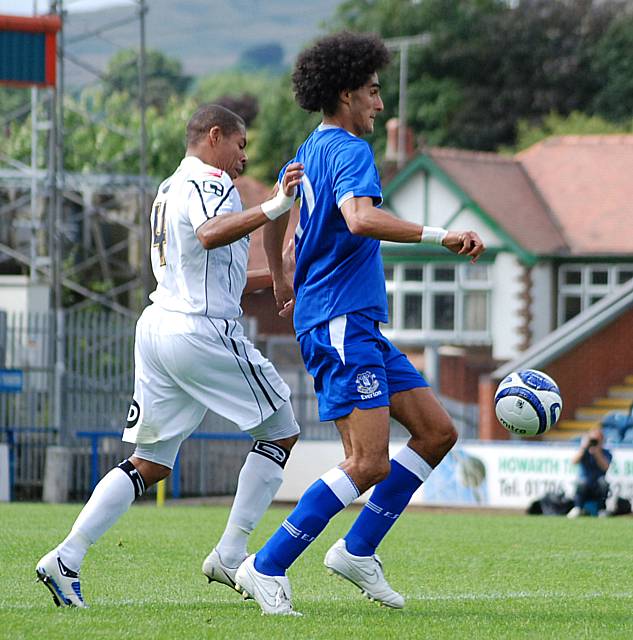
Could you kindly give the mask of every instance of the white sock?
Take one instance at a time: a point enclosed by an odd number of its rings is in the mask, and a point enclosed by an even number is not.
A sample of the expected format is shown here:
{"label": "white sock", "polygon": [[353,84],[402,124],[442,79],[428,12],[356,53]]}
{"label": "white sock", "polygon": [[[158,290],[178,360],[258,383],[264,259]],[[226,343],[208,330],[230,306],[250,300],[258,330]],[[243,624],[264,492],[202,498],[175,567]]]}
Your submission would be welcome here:
{"label": "white sock", "polygon": [[57,551],[63,563],[73,571],[79,571],[82,561],[89,547],[97,541],[129,508],[135,498],[135,488],[129,476],[121,468],[116,467],[103,477],[95,488],[90,498],[78,516],[69,534],[63,542],[57,547]]}
{"label": "white sock", "polygon": [[433,468],[416,452],[408,446],[406,445],[393,456],[393,460],[395,460],[409,471],[420,479],[420,481],[425,482],[433,471]]}
{"label": "white sock", "polygon": [[247,545],[248,537],[260,520],[272,501],[282,482],[283,476],[283,470],[279,464],[264,456],[250,451],[239,474],[238,485],[226,528],[216,548],[224,564],[230,567],[237,567],[247,555]]}

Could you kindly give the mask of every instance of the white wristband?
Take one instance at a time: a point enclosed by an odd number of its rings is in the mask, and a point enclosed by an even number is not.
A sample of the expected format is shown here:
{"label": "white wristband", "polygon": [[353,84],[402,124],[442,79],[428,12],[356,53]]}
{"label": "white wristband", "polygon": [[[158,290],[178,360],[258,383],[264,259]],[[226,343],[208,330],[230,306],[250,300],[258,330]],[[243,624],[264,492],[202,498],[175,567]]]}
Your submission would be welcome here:
{"label": "white wristband", "polygon": [[433,227],[425,225],[424,224],[420,242],[422,243],[442,245],[443,241],[448,233],[448,230],[440,227]]}
{"label": "white wristband", "polygon": [[279,186],[278,191],[274,198],[264,202],[260,205],[263,212],[270,220],[274,220],[289,210],[293,205],[296,195],[294,189],[291,196],[287,196],[280,185]]}

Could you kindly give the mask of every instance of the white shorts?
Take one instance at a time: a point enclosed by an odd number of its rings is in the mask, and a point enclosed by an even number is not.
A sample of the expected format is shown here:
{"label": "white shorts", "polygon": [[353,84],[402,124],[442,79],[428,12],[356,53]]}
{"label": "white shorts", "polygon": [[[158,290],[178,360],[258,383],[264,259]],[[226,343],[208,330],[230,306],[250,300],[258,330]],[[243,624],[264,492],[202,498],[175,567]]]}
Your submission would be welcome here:
{"label": "white shorts", "polygon": [[[271,415],[261,424],[247,431],[253,440],[275,441],[291,437],[299,434],[300,430],[294,416],[290,402],[285,402],[279,410]],[[183,434],[170,439],[147,444],[137,444],[133,456],[173,469],[174,463],[182,443],[189,435]]]}
{"label": "white shorts", "polygon": [[[122,439],[127,442],[146,444],[180,438],[181,442],[195,430],[209,409],[233,422],[243,431],[249,431],[264,422],[286,404],[290,396],[290,390],[270,362],[252,344],[244,335],[241,325],[235,320],[212,319],[205,316],[196,316],[165,310],[154,304],[146,308],[137,322],[135,341],[135,380],[133,401]],[[293,418],[294,426],[289,424],[290,435],[296,435],[298,428]]]}

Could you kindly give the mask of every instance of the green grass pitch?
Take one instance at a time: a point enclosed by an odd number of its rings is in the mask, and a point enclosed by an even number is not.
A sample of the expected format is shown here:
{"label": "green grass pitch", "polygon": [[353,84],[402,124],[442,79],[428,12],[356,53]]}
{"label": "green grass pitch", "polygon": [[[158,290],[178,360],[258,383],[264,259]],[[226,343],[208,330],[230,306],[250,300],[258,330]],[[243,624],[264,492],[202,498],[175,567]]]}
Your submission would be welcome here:
{"label": "green grass pitch", "polygon": [[[325,639],[496,639],[633,638],[633,519],[570,519],[469,513],[408,512],[398,522],[380,550],[388,579],[408,599],[404,611],[391,610],[367,601],[354,586],[327,575],[321,561],[327,548],[347,530],[356,512],[341,513],[290,570],[295,608],[304,614],[302,618],[262,617],[256,603],[242,601],[238,594],[219,584],[208,585],[200,570],[201,562],[222,532],[229,508],[222,506],[169,506],[159,509],[150,504],[135,506],[88,554],[82,572],[83,591],[89,610],[56,609],[45,587],[35,582],[35,562],[65,535],[79,509],[79,505],[0,504],[0,639],[165,639],[212,638],[274,640],[278,638]],[[276,527],[289,509],[271,508],[250,542],[254,550]]]}

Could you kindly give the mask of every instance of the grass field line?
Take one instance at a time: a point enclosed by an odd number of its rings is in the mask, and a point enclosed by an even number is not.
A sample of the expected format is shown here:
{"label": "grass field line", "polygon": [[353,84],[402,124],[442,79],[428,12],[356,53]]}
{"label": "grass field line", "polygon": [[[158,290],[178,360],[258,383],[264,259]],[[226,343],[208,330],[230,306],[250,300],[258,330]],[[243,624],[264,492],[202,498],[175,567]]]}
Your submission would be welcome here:
{"label": "grass field line", "polygon": [[[539,599],[546,598],[550,600],[555,599],[573,601],[588,601],[596,599],[626,600],[633,599],[633,593],[629,592],[614,593],[596,592],[577,594],[561,591],[555,592],[549,591],[538,590],[530,591],[479,593],[463,593],[408,596],[406,601],[437,602],[457,602],[498,601],[524,599]],[[104,600],[100,599],[91,601],[91,608],[108,607],[127,607],[171,605],[180,606],[184,604],[205,606],[214,604],[213,600],[208,598],[188,598],[185,604],[182,599],[154,597],[150,598],[141,598],[116,600],[112,599]],[[41,609],[44,602],[48,606],[50,604],[43,599],[35,604],[19,603],[2,603],[2,609],[24,610]],[[235,600],[235,604],[240,604],[239,596]],[[305,597],[301,600],[313,600]],[[223,602],[223,607],[227,602]]]}
{"label": "grass field line", "polygon": [[594,592],[580,594],[561,591],[556,592],[548,591],[539,590],[535,591],[502,592],[482,593],[464,593],[427,595],[423,594],[414,596],[409,595],[408,600],[431,601],[488,601],[522,599],[544,598],[551,599],[566,599],[580,601],[591,600],[599,598],[622,599],[633,599],[633,593],[629,592],[616,593]]}

